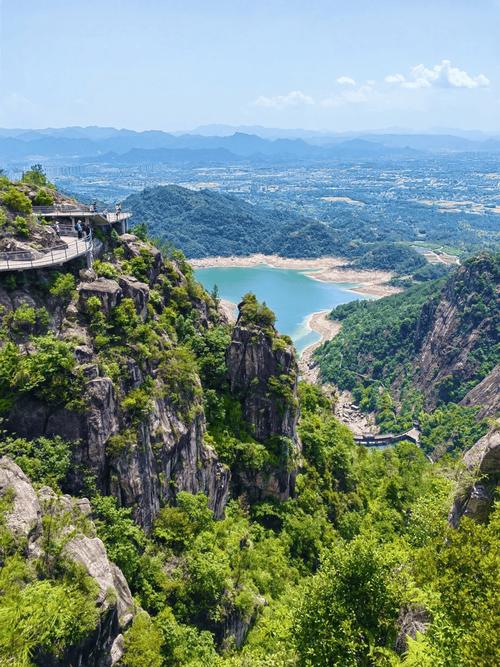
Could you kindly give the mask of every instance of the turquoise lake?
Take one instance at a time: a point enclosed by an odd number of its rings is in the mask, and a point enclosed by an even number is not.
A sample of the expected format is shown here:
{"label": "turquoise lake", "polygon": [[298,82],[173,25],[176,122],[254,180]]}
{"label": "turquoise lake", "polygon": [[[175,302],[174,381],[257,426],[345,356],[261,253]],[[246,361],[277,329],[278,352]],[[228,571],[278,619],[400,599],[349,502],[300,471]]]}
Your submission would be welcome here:
{"label": "turquoise lake", "polygon": [[350,285],[324,282],[315,280],[299,270],[273,268],[264,264],[252,267],[204,268],[195,270],[196,277],[210,292],[216,284],[221,298],[237,303],[246,292],[254,292],[258,299],[267,303],[277,316],[277,326],[280,332],[290,335],[299,353],[307,346],[319,340],[320,336],[308,328],[307,323],[309,316],[315,312],[328,309],[350,301],[367,298],[349,290]]}

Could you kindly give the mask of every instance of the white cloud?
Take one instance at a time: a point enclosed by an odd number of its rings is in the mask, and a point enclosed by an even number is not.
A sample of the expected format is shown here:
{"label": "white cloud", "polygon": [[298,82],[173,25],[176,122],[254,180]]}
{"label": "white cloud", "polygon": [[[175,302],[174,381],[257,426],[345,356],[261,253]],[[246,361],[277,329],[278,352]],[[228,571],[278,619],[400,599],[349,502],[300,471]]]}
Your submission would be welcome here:
{"label": "white cloud", "polygon": [[385,82],[391,84],[398,85],[404,88],[411,89],[429,88],[433,87],[450,88],[466,88],[470,89],[489,86],[490,82],[486,76],[482,73],[475,76],[470,75],[465,71],[453,66],[449,60],[442,60],[441,62],[430,69],[421,64],[414,66],[407,77],[401,74],[392,74],[385,77]]}
{"label": "white cloud", "polygon": [[336,82],[340,85],[350,86],[354,86],[356,85],[356,81],[352,78],[347,76],[341,76],[336,79]]}
{"label": "white cloud", "polygon": [[374,92],[373,82],[371,81],[357,87],[343,90],[339,93],[326,98],[321,101],[321,106],[328,108],[335,108],[351,104],[360,104],[368,102],[371,99]]}
{"label": "white cloud", "polygon": [[285,95],[280,95],[269,97],[265,96],[261,96],[255,100],[254,105],[259,107],[281,109],[288,107],[307,105],[312,105],[315,103],[313,98],[311,96],[307,95],[300,91],[292,91]]}
{"label": "white cloud", "polygon": [[405,77],[401,74],[396,74],[392,75],[389,75],[385,77],[385,82],[391,84],[397,83],[401,83],[405,82]]}

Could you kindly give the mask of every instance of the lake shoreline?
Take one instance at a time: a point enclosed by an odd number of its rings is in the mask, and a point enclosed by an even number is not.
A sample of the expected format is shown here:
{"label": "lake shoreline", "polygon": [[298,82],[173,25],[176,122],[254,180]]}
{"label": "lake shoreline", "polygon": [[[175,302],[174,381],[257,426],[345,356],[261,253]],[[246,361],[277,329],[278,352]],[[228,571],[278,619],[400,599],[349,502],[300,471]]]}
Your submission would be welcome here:
{"label": "lake shoreline", "polygon": [[341,324],[339,321],[329,319],[328,315],[331,311],[327,309],[312,313],[307,319],[307,328],[312,331],[320,335],[320,339],[317,341],[308,345],[304,348],[299,356],[299,369],[301,377],[305,380],[312,383],[318,383],[319,368],[313,357],[315,351],[324,343],[330,340],[340,332]]}
{"label": "lake shoreline", "polygon": [[342,284],[344,288],[356,293],[377,298],[394,294],[402,290],[387,284],[394,274],[389,271],[357,269],[346,266],[347,259],[339,257],[328,256],[310,259],[300,258],[287,258],[276,255],[253,254],[248,256],[210,257],[192,259],[188,261],[194,269],[209,268],[252,268],[263,264],[272,268],[291,269],[303,271],[308,277],[318,281]]}

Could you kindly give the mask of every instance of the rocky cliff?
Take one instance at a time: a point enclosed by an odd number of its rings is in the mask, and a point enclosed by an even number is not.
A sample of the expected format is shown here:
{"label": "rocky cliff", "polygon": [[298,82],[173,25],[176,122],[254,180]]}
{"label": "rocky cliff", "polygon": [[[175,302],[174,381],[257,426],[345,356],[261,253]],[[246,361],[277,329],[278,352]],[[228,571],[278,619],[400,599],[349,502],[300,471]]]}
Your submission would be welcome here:
{"label": "rocky cliff", "polygon": [[[21,553],[42,579],[61,581],[67,562],[81,568],[90,581],[95,591],[95,604],[97,612],[97,621],[94,630],[90,630],[82,641],[66,646],[57,656],[39,649],[33,657],[34,664],[46,667],[57,667],[65,665],[84,665],[88,667],[108,667],[118,663],[123,653],[123,632],[129,625],[135,613],[135,606],[127,582],[120,569],[108,559],[103,542],[95,536],[95,529],[89,517],[91,510],[90,502],[84,498],[76,499],[66,495],[58,497],[51,488],[45,486],[35,491],[30,481],[18,466],[5,456],[0,461],[0,499],[8,499],[8,509],[0,519],[5,525],[12,539],[7,554]],[[3,566],[7,549],[2,549]]]}
{"label": "rocky cliff", "polygon": [[273,454],[273,461],[261,471],[240,470],[234,484],[247,492],[253,500],[269,496],[284,500],[293,492],[300,450],[300,444],[296,429],[299,414],[297,394],[298,367],[291,341],[285,337],[279,336],[274,326],[274,316],[265,305],[258,304],[253,295],[247,295],[239,307],[239,315],[227,353],[227,361],[230,391],[241,402],[243,419],[250,425],[253,436],[258,442],[266,444]]}
{"label": "rocky cliff", "polygon": [[[497,257],[485,254],[477,257],[465,264],[450,278],[438,299],[427,302],[422,309],[415,331],[416,354],[413,363],[415,370],[415,386],[424,393],[427,409],[433,409],[439,400],[462,399],[464,404],[480,406],[482,415],[493,414],[498,408],[498,392],[493,391],[491,381],[486,381],[481,391],[473,388],[489,371],[495,358],[495,347],[498,343],[497,336],[500,308],[499,296],[500,272],[500,261]],[[471,388],[463,397],[463,388]]]}
{"label": "rocky cliff", "polygon": [[73,444],[73,463],[64,487],[68,492],[81,493],[91,475],[99,491],[116,496],[122,504],[133,508],[136,520],[148,530],[161,505],[174,497],[178,491],[205,492],[217,517],[222,514],[228,491],[228,470],[220,464],[214,451],[204,442],[205,424],[200,384],[195,362],[181,344],[178,328],[183,325],[193,332],[207,330],[218,316],[210,299],[176,261],[164,260],[159,250],[131,235],[123,235],[119,241],[107,239],[103,258],[95,263],[96,270],[82,270],[65,294],[56,294],[54,276],[49,273],[26,276],[12,290],[9,283],[4,282],[0,295],[7,335],[16,342],[22,358],[38,351],[29,336],[35,332],[33,324],[15,332],[11,323],[18,318],[19,308],[44,315],[44,344],[54,346],[68,357],[56,375],[54,396],[44,389],[44,377],[37,392],[30,386],[12,396],[7,422],[9,430],[23,437],[58,436]]}
{"label": "rocky cliff", "polygon": [[449,523],[457,528],[462,516],[466,516],[481,522],[486,521],[493,502],[495,490],[500,480],[500,430],[492,430],[483,437],[469,450],[465,454],[462,461],[473,479],[456,497],[449,516]]}

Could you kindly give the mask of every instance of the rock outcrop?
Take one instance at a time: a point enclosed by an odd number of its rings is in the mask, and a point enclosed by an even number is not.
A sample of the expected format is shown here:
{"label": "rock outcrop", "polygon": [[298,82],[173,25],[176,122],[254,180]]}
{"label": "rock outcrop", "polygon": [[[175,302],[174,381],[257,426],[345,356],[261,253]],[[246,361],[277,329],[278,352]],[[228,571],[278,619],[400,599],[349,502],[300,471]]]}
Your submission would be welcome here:
{"label": "rock outcrop", "polygon": [[[219,463],[216,453],[204,442],[205,420],[200,392],[180,397],[187,406],[182,411],[178,408],[167,386],[170,370],[160,372],[158,354],[155,359],[150,350],[126,339],[116,341],[120,347],[120,376],[112,380],[103,369],[91,324],[93,313],[105,318],[104,327],[112,326],[112,317],[125,298],[133,300],[139,318],[154,330],[154,312],[148,304],[151,290],[156,289],[156,313],[168,306],[173,290],[178,289],[188,298],[188,281],[174,262],[165,264],[160,251],[129,233],[119,238],[127,262],[139,261],[149,282],[143,282],[121,271],[117,263],[118,279],[98,278],[93,270],[81,271],[82,282],[77,283],[77,294],[63,311],[49,299],[44,304],[53,319],[50,324],[57,336],[72,343],[78,341],[74,349],[78,373],[83,381],[79,407],[73,408],[64,403],[53,405],[32,394],[17,396],[9,414],[8,426],[11,431],[30,439],[42,436],[58,436],[76,445],[73,450],[73,463],[64,489],[77,495],[84,490],[85,475],[91,472],[101,493],[115,495],[123,505],[132,507],[135,519],[148,531],[154,519],[162,504],[173,499],[178,491],[205,492],[216,517],[222,516],[228,493],[229,471]],[[136,420],[122,404],[123,398],[134,391],[143,393],[148,402],[147,410]],[[210,325],[207,304],[195,293],[189,305],[202,328]],[[159,353],[176,347],[167,333],[156,334],[154,344]],[[185,391],[199,387],[199,379],[194,370]],[[0,298],[14,307],[14,295],[2,290]],[[95,308],[97,298],[101,305],[100,310]],[[94,297],[91,309],[87,304]]]}
{"label": "rock outcrop", "polygon": [[500,365],[497,365],[481,382],[471,389],[461,401],[461,405],[478,407],[477,419],[482,419],[486,417],[493,417],[500,412]]}
{"label": "rock outcrop", "polygon": [[[459,268],[447,283],[438,301],[432,300],[423,305],[415,332],[416,355],[412,365],[416,368],[415,387],[424,393],[427,409],[434,409],[440,400],[450,400],[449,394],[456,387],[481,380],[482,355],[476,353],[479,348],[494,344],[499,316],[498,286],[499,282],[498,267],[495,259],[487,255],[480,256]],[[488,383],[475,394],[471,392],[464,400],[466,405],[481,405],[482,414],[493,414],[495,410],[494,403],[498,406],[498,393]],[[497,293],[489,288],[488,284],[497,286]]]}
{"label": "rock outcrop", "polygon": [[457,527],[462,516],[466,516],[480,522],[486,521],[493,502],[494,493],[500,478],[500,431],[492,430],[478,441],[474,446],[465,453],[463,460],[466,469],[474,475],[476,480],[456,497],[449,516],[449,521],[452,526]]}
{"label": "rock outcrop", "polygon": [[273,325],[249,318],[245,312],[245,301],[239,305],[239,315],[227,353],[227,365],[231,393],[241,402],[243,419],[248,424],[255,439],[273,450],[275,464],[265,466],[261,471],[239,471],[234,480],[235,485],[246,492],[252,500],[270,497],[284,500],[293,493],[300,448],[300,444],[296,429],[298,418],[297,382],[298,369],[294,351],[290,341],[278,335]]}
{"label": "rock outcrop", "polygon": [[0,498],[10,493],[10,506],[5,517],[6,526],[17,540],[25,540],[29,546],[41,535],[41,508],[36,494],[27,477],[15,463],[6,457],[1,457],[0,462]]}
{"label": "rock outcrop", "polygon": [[[98,593],[95,602],[99,612],[99,621],[95,630],[83,643],[69,647],[63,655],[57,658],[51,655],[43,655],[35,657],[35,664],[45,667],[64,667],[68,665],[84,665],[88,667],[110,667],[120,661],[124,649],[119,639],[132,620],[135,613],[135,607],[128,584],[121,570],[109,560],[103,542],[95,536],[93,524],[88,517],[91,508],[88,499],[75,499],[68,496],[58,496],[48,487],[42,487],[37,494],[27,477],[17,465],[6,456],[0,460],[0,498],[6,496],[10,505],[5,513],[5,522],[19,548],[23,549],[28,559],[45,559],[44,544],[44,518],[50,516],[51,542],[58,540],[63,544],[60,557],[79,564],[97,584]],[[85,533],[77,526],[82,524],[82,517],[86,517]]]}

